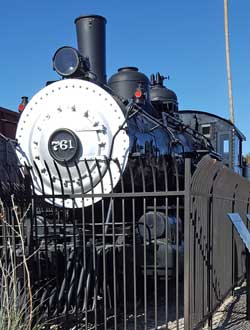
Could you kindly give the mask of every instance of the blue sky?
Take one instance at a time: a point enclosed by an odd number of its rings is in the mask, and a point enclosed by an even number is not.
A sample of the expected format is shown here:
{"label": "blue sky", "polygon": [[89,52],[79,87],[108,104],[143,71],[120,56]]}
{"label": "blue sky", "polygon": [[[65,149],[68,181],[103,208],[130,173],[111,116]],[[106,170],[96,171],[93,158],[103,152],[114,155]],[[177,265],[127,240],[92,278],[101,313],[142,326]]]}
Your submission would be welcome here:
{"label": "blue sky", "polygon": [[[109,78],[121,66],[136,66],[147,75],[158,71],[171,77],[165,84],[176,92],[181,109],[196,109],[214,113],[229,119],[229,112],[225,53],[223,0],[160,0],[156,1],[108,0],[47,0],[39,1],[1,0],[0,38],[1,62],[0,85],[0,106],[16,110],[21,96],[26,95],[30,97],[43,87],[46,81],[56,79],[57,75],[52,69],[52,57],[56,49],[64,45],[76,46],[76,37],[74,19],[80,15],[97,14],[107,17],[107,73]],[[250,21],[250,0],[229,0],[231,56],[235,114],[235,123],[247,138],[243,149],[244,153],[250,152]]]}

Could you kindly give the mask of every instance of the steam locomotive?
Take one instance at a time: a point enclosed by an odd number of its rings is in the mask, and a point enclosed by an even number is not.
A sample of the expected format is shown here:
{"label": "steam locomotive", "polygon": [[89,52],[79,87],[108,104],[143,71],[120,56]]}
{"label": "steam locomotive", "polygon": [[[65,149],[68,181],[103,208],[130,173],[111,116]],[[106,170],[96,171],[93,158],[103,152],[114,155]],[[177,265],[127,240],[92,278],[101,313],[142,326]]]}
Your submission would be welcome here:
{"label": "steam locomotive", "polygon": [[[106,193],[111,191],[111,184],[108,178],[107,167],[103,164],[98,170],[94,163],[97,159],[102,162],[106,159],[117,159],[121,167],[121,172],[126,173],[127,163],[135,160],[139,157],[147,159],[175,158],[179,168],[183,167],[183,159],[188,155],[192,157],[194,165],[205,154],[210,154],[217,157],[209,140],[203,135],[183,124],[178,115],[178,103],[175,93],[163,86],[163,77],[159,73],[151,76],[151,81],[135,67],[123,67],[106,82],[105,61],[105,29],[106,19],[100,16],[79,17],[75,22],[77,29],[78,49],[66,46],[57,50],[53,58],[53,68],[63,79],[49,84],[33,97],[23,112],[18,124],[16,137],[19,143],[18,154],[21,164],[29,164],[33,169],[33,180],[37,192],[41,193],[42,189],[37,172],[42,173],[45,193],[51,193],[49,174],[44,165],[44,160],[50,169],[55,194],[61,194],[60,181],[58,175],[58,169],[63,178],[68,177],[67,167],[71,168],[73,187],[67,179],[63,179],[64,191],[66,195],[71,193],[73,188],[75,193],[80,193],[82,189],[87,194],[91,191],[97,194],[101,192],[101,185]],[[118,184],[120,175],[117,171],[117,167],[111,164],[112,180],[113,189]],[[82,207],[80,200],[75,200],[75,206],[70,199],[65,202],[67,207]],[[56,199],[56,205],[62,205],[61,199]],[[85,207],[91,204],[91,199],[85,201]],[[90,184],[89,174],[93,178]],[[77,163],[78,169],[74,167]]]}
{"label": "steam locomotive", "polygon": [[[175,276],[175,256],[178,249],[183,265],[183,237],[182,214],[173,209],[167,216],[160,210],[165,198],[157,200],[157,213],[145,209],[145,203],[142,197],[135,200],[119,198],[113,206],[112,201],[105,197],[112,193],[129,192],[138,193],[148,191],[182,190],[184,185],[184,162],[186,157],[192,158],[192,171],[204,155],[220,159],[207,137],[187,125],[179,118],[177,97],[175,93],[164,86],[164,78],[160,73],[152,74],[150,79],[135,67],[123,67],[107,81],[105,63],[105,17],[95,16],[81,16],[75,20],[78,44],[78,49],[67,46],[58,49],[53,56],[53,68],[63,78],[57,81],[50,82],[31,99],[22,112],[17,128],[16,138],[18,142],[17,153],[21,165],[29,168],[35,195],[47,196],[45,201],[54,208],[68,210],[67,216],[60,218],[56,225],[59,231],[66,217],[69,222],[82,223],[82,208],[84,208],[84,218],[87,224],[83,234],[79,228],[79,245],[93,242],[93,230],[96,246],[103,246],[103,235],[111,246],[117,245],[117,236],[114,240],[107,238],[110,230],[108,224],[115,222],[115,234],[125,232],[126,248],[127,255],[131,255],[135,242],[144,240],[157,242],[157,273],[160,277],[165,268],[165,251],[167,246],[169,277]],[[39,249],[46,236],[45,229],[49,231],[47,235],[56,237],[46,249],[53,251],[58,238],[49,225],[49,215],[42,213],[36,221],[40,230],[35,239]],[[142,271],[152,277],[155,244],[151,244],[147,250],[147,267]],[[152,163],[157,169],[156,178],[151,172]],[[136,246],[136,255],[141,253],[142,243]],[[167,243],[164,237],[167,225],[169,227]],[[105,245],[107,261],[110,250]],[[122,224],[125,211],[127,220]],[[52,259],[50,269],[55,268]],[[142,166],[144,170],[143,179],[141,173]],[[103,221],[106,227],[103,233]],[[68,236],[65,232],[60,237]],[[73,245],[70,241],[68,249]],[[131,181],[131,171],[134,177]]]}
{"label": "steam locomotive", "polygon": [[[106,19],[100,15],[80,16],[75,20],[77,35],[78,49],[67,46],[59,48],[53,56],[53,68],[62,79],[50,82],[31,99],[22,112],[18,123],[16,135],[17,145],[16,150],[21,167],[28,169],[35,195],[44,197],[46,205],[50,205],[52,216],[47,212],[36,212],[34,230],[35,243],[39,249],[47,242],[43,253],[52,255],[48,268],[51,278],[56,277],[56,283],[61,285],[61,289],[51,290],[53,297],[44,295],[44,301],[49,300],[52,306],[55,295],[63,296],[66,280],[60,278],[60,274],[55,270],[55,257],[60,249],[64,249],[56,268],[60,268],[60,262],[68,255],[75,254],[67,265],[68,279],[77,277],[77,271],[73,271],[72,260],[80,260],[77,247],[84,245],[86,257],[84,270],[79,272],[79,282],[84,278],[88,283],[100,250],[111,264],[120,252],[119,245],[126,246],[126,257],[140,255],[143,247],[142,241],[154,241],[154,244],[148,246],[146,267],[141,271],[142,265],[138,264],[137,275],[152,276],[150,272],[153,268],[151,257],[157,254],[157,277],[166,267],[166,246],[167,246],[169,277],[176,275],[175,258],[176,252],[183,259],[183,230],[182,226],[183,210],[179,212],[176,208],[171,209],[171,197],[167,213],[159,211],[164,203],[164,195],[156,201],[152,196],[153,212],[145,209],[145,194],[151,191],[182,190],[184,186],[184,168],[185,158],[192,158],[192,172],[200,160],[205,155],[221,160],[207,136],[183,122],[178,112],[178,102],[176,94],[164,86],[164,78],[160,73],[152,74],[150,79],[135,67],[125,67],[120,69],[107,80],[106,75],[105,50],[105,31]],[[89,292],[78,299],[85,299],[83,310],[94,304],[90,297],[96,295],[100,301],[103,295],[94,284],[89,285]],[[102,269],[99,274],[100,282],[104,281],[106,271]],[[122,197],[114,204],[112,198],[120,192]],[[140,198],[132,199],[126,198],[129,191]],[[66,227],[65,222],[74,225],[70,233]],[[74,304],[69,294],[67,306]],[[86,227],[82,230],[83,210]],[[119,235],[122,231],[124,240],[119,243]],[[166,227],[169,227],[167,242],[165,240]],[[71,239],[73,231],[78,241]],[[122,222],[126,210],[126,224]],[[109,236],[110,225],[112,225],[111,238]],[[77,289],[77,296],[81,289],[80,284]],[[110,246],[114,250],[117,246],[117,252],[112,252]],[[152,163],[156,170],[152,172]],[[55,211],[59,215],[55,220]],[[41,210],[46,207],[42,203]],[[72,253],[72,246],[76,247]]]}
{"label": "steam locomotive", "polygon": [[[32,98],[23,111],[18,123],[16,137],[18,143],[17,152],[20,163],[30,168],[32,180],[36,194],[53,196],[46,201],[54,206],[77,210],[84,207],[90,215],[93,203],[98,208],[102,198],[98,195],[121,191],[122,180],[124,191],[132,191],[130,179],[130,168],[139,172],[140,161],[147,165],[149,161],[158,164],[158,176],[156,180],[157,189],[162,190],[166,189],[162,174],[164,170],[159,164],[166,164],[167,172],[168,189],[176,189],[176,176],[179,175],[179,189],[183,188],[184,168],[184,159],[191,156],[193,168],[206,153],[217,159],[221,158],[214,150],[210,140],[196,130],[183,123],[178,114],[178,102],[176,94],[164,86],[164,77],[159,73],[152,75],[150,79],[135,67],[123,67],[106,81],[105,48],[105,32],[106,18],[99,16],[81,16],[75,20],[78,44],[78,49],[67,46],[59,48],[53,56],[53,68],[63,79],[49,83]],[[144,221],[142,206],[142,202],[138,201],[136,205],[136,222]],[[151,191],[153,184],[152,173],[145,171],[146,190]],[[142,184],[139,173],[134,183],[134,191],[141,191]],[[80,196],[82,192],[86,198],[62,198],[56,196],[69,196],[73,194]],[[145,217],[149,228],[153,216],[148,212]],[[174,215],[167,220],[175,226],[177,221]],[[164,217],[159,212],[158,217],[162,218],[163,228],[160,232],[164,233],[165,223]],[[110,215],[110,207],[106,205],[105,219]],[[117,218],[121,218],[119,211],[120,207],[118,203],[116,209]],[[127,209],[132,209],[131,205],[127,204]]]}

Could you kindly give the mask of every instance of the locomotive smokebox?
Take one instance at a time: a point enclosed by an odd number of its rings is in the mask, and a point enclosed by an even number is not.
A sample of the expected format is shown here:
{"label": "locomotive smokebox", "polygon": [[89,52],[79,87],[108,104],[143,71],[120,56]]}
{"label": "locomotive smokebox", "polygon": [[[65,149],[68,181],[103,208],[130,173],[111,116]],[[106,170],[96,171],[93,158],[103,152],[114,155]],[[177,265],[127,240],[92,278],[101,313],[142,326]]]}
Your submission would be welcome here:
{"label": "locomotive smokebox", "polygon": [[78,50],[82,56],[88,58],[90,66],[90,71],[96,76],[96,80],[102,83],[106,83],[106,20],[104,17],[97,15],[88,15],[86,16],[81,16],[76,19],[75,20],[77,35]]}

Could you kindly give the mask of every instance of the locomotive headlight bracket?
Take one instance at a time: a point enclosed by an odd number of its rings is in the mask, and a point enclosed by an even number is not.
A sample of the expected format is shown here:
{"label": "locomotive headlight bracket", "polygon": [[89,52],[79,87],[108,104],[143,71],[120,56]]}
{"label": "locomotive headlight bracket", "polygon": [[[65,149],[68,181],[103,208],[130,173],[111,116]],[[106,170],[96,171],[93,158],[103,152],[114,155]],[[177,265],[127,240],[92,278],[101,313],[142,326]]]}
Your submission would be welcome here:
{"label": "locomotive headlight bracket", "polygon": [[87,59],[84,58],[78,51],[78,50],[72,47],[68,46],[63,46],[56,51],[53,57],[53,69],[61,76],[66,78],[70,78],[85,74],[89,71],[89,67]]}

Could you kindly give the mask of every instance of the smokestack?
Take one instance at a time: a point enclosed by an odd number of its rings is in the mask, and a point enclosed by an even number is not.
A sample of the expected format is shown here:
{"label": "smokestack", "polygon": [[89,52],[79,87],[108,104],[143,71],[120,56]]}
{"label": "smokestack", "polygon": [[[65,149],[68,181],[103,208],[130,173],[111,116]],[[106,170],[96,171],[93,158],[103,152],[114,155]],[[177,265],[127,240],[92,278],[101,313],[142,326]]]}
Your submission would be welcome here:
{"label": "smokestack", "polygon": [[81,16],[76,19],[75,20],[77,36],[78,49],[81,55],[88,58],[90,66],[90,71],[95,74],[97,81],[102,83],[106,83],[106,31],[105,27],[106,23],[106,19],[104,17],[97,15],[90,15],[86,16]]}

